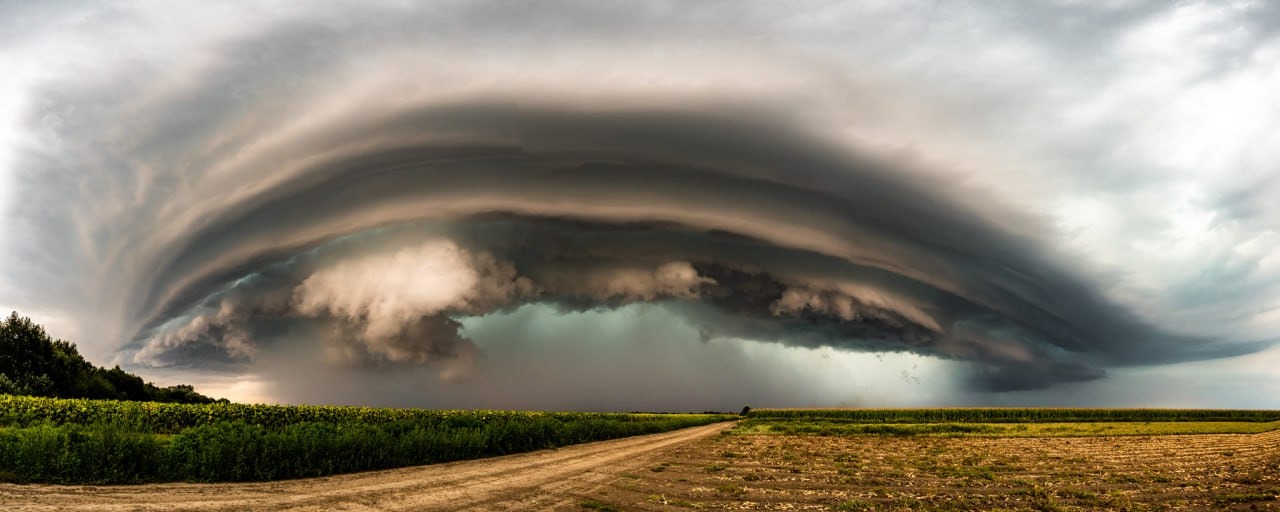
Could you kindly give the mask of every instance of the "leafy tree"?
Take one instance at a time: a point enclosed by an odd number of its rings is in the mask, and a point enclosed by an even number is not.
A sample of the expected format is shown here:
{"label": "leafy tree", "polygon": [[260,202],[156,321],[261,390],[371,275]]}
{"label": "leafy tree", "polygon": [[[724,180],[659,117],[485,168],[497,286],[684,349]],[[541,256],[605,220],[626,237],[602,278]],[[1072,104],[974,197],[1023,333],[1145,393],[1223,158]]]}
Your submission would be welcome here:
{"label": "leafy tree", "polygon": [[184,385],[161,388],[146,382],[142,378],[124,371],[118,365],[110,370],[95,366],[80,355],[74,343],[52,339],[42,326],[15,312],[0,322],[0,394],[34,395],[67,398],[90,398],[191,403],[210,403],[212,399],[195,392],[192,386]]}

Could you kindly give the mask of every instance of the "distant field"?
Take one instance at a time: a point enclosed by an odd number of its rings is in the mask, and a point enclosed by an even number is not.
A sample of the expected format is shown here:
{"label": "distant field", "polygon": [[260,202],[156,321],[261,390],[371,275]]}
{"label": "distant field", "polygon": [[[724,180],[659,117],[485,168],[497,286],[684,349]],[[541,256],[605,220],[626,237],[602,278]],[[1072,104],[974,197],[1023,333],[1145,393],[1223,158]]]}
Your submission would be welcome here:
{"label": "distant field", "polygon": [[733,432],[740,434],[825,435],[910,435],[1006,437],[1070,437],[1091,436],[1259,433],[1280,429],[1280,412],[1260,410],[1099,409],[1041,409],[1025,408],[983,409],[871,409],[849,410],[796,409],[751,411]]}
{"label": "distant field", "polygon": [[173,481],[249,481],[314,476],[485,457],[672,430],[733,419],[738,416],[707,414],[643,414],[441,410],[314,406],[280,406],[229,404],[172,404],[76,399],[61,399],[0,395],[0,481],[72,483],[131,483]]}
{"label": "distant field", "polygon": [[1073,437],[1096,436],[1213,434],[1243,434],[1260,433],[1280,429],[1280,422],[1215,422],[1175,421],[1153,422],[1086,422],[1022,423],[860,423],[817,420],[756,418],[742,421],[734,432],[740,434],[823,435],[920,435],[998,437]]}
{"label": "distant field", "polygon": [[1179,421],[1214,422],[1267,422],[1280,421],[1280,411],[1271,410],[1187,409],[1106,409],[1084,408],[934,408],[930,409],[756,409],[749,412],[748,417],[755,419],[794,419],[839,421],[861,423],[1031,423],[1104,422],[1175,422]]}
{"label": "distant field", "polygon": [[584,496],[583,503],[622,510],[678,510],[711,509],[869,511],[1275,510],[1280,509],[1280,411],[1129,409],[980,409],[753,410],[729,433],[674,450],[644,471],[625,473],[596,495]]}

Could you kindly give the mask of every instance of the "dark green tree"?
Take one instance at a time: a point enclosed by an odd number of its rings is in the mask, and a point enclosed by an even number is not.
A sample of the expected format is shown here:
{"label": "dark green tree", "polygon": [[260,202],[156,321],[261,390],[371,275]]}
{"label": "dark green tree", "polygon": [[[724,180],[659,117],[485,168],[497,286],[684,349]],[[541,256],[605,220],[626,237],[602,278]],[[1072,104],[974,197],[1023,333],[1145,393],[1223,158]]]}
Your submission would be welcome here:
{"label": "dark green tree", "polygon": [[118,365],[110,370],[95,366],[80,355],[74,343],[52,339],[42,326],[14,312],[0,323],[0,393],[71,398],[87,398],[194,403],[208,403],[214,400],[197,393],[188,384],[161,388],[121,369]]}
{"label": "dark green tree", "polygon": [[56,392],[52,380],[47,374],[54,364],[54,351],[52,342],[43,327],[14,312],[0,324],[0,374],[7,376],[13,388],[24,394],[51,395]]}

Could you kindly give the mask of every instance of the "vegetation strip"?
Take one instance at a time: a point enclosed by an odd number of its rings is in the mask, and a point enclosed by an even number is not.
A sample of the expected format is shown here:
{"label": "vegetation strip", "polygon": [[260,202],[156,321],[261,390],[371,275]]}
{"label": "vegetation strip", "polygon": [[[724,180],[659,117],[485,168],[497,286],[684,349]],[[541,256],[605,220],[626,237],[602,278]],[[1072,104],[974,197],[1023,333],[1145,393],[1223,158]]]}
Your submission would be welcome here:
{"label": "vegetation strip", "polygon": [[133,483],[175,481],[245,481],[305,477],[485,457],[672,430],[728,420],[737,416],[706,414],[643,414],[395,409],[356,407],[247,405],[241,404],[169,404],[8,396],[0,397],[0,480],[15,482],[87,483]]}
{"label": "vegetation strip", "polygon": [[1060,423],[1083,422],[1269,422],[1280,421],[1280,410],[1162,409],[1035,408],[938,408],[934,409],[752,409],[746,414],[747,418],[776,420],[791,419],[840,421],[844,422],[885,424],[900,423],[920,424],[935,423]]}
{"label": "vegetation strip", "polygon": [[1027,423],[865,423],[796,419],[765,419],[745,419],[733,430],[735,434],[795,435],[821,435],[830,436],[853,435],[937,436],[954,437],[1073,437],[1214,434],[1255,434],[1280,429],[1280,421],[1271,422],[1091,422]]}
{"label": "vegetation strip", "polygon": [[1280,429],[1280,411],[1254,410],[1107,409],[1029,408],[956,408],[952,409],[806,409],[750,410],[732,433],[740,434],[819,435],[833,436],[854,435],[1013,437],[1065,437],[1204,434],[1254,434]]}

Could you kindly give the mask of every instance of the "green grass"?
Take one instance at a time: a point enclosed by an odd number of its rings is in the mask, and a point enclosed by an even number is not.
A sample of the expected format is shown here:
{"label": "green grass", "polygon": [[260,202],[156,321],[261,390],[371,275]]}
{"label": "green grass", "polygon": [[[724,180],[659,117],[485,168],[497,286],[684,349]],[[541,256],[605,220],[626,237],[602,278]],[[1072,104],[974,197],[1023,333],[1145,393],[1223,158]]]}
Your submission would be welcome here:
{"label": "green grass", "polygon": [[831,507],[831,510],[839,512],[871,511],[876,509],[874,502],[854,499],[842,502]]}
{"label": "green grass", "polygon": [[[56,399],[0,396],[0,480],[17,482],[90,483],[130,483],[176,481],[252,481],[315,476],[493,456],[671,430],[732,419],[737,416],[697,414],[546,413],[497,411],[441,411],[398,409],[257,406],[228,407],[224,404],[181,406],[175,416],[170,404]],[[240,417],[245,411],[258,415],[256,423]],[[49,405],[44,410],[31,404]],[[200,414],[189,414],[193,406]]]}
{"label": "green grass", "polygon": [[619,510],[616,506],[595,500],[585,500],[579,504],[582,509],[599,511],[604,512],[616,512]]}

